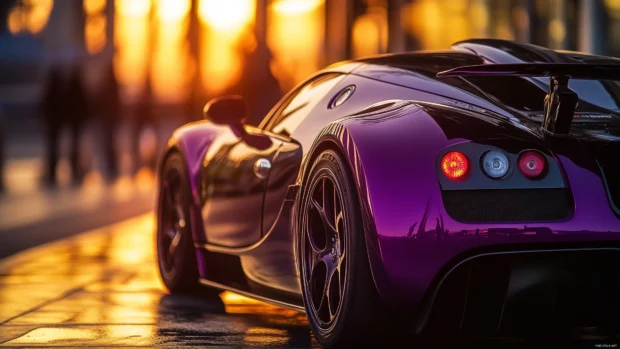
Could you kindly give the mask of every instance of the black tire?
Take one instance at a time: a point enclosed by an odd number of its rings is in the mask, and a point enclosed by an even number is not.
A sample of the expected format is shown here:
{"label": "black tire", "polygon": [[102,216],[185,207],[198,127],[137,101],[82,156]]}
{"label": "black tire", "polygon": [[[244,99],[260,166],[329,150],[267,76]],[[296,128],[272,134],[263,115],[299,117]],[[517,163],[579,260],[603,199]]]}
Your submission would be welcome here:
{"label": "black tire", "polygon": [[[305,182],[299,206],[299,215],[297,240],[299,272],[305,308],[312,331],[320,344],[328,348],[341,346],[366,345],[385,333],[388,323],[388,312],[379,297],[372,279],[367,253],[357,190],[348,166],[337,151],[326,150],[317,157]],[[327,200],[320,201],[320,197],[327,198],[330,192],[334,194],[331,206]]]}
{"label": "black tire", "polygon": [[[184,160],[179,153],[171,153],[166,159],[163,165],[159,181],[159,189],[156,240],[158,267],[162,281],[168,290],[172,293],[197,293],[207,296],[217,296],[221,291],[209,288],[202,288],[198,282],[199,276],[191,229],[189,209],[189,202],[191,198],[191,191],[189,185],[189,178]],[[176,247],[172,248],[173,241]]]}

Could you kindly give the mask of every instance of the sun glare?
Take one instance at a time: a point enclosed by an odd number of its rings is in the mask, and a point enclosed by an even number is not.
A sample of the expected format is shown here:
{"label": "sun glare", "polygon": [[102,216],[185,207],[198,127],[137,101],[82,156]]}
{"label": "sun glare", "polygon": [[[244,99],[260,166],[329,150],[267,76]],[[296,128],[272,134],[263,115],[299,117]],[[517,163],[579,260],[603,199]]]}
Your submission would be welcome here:
{"label": "sun glare", "polygon": [[323,0],[278,0],[273,3],[274,10],[284,15],[297,15],[303,13],[311,12],[312,11],[322,4]]}
{"label": "sun glare", "polygon": [[125,16],[132,17],[136,16],[138,17],[147,15],[150,10],[151,6],[151,0],[116,0],[115,4],[116,6],[116,10],[121,16]]}
{"label": "sun glare", "polygon": [[202,22],[215,30],[224,32],[237,31],[247,25],[253,17],[255,10],[255,1],[251,0],[201,0],[198,7],[199,17]]}
{"label": "sun glare", "polygon": [[159,19],[164,22],[173,22],[181,20],[186,17],[189,12],[190,8],[190,0],[156,0],[157,8],[157,14]]}

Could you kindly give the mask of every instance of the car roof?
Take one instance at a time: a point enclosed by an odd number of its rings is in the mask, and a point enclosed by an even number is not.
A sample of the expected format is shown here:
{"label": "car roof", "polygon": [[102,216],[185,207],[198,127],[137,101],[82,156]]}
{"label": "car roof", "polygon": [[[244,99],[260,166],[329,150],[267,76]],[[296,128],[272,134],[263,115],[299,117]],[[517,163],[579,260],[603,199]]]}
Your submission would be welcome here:
{"label": "car roof", "polygon": [[433,66],[438,58],[444,65],[452,64],[457,65],[474,64],[482,59],[486,63],[572,63],[595,64],[620,64],[620,59],[616,58],[564,50],[553,50],[543,47],[530,44],[498,39],[471,39],[454,43],[449,50],[427,51],[418,51],[371,56],[351,61],[360,63],[391,66],[397,66],[413,61],[419,64]]}

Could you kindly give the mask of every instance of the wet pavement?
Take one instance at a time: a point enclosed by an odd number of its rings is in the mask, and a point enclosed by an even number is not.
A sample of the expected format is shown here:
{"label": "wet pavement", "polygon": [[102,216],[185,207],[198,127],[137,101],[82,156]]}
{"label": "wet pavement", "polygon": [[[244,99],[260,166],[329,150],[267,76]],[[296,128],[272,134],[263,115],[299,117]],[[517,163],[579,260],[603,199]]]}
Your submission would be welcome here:
{"label": "wet pavement", "polygon": [[318,347],[309,330],[304,314],[258,302],[225,291],[218,300],[195,296],[179,296],[167,294],[159,280],[154,259],[153,215],[147,214],[110,226],[29,250],[0,261],[0,347],[173,347]]}
{"label": "wet pavement", "polygon": [[[209,299],[204,296],[171,295],[166,292],[159,278],[154,258],[154,215],[145,214],[128,220],[31,249],[0,260],[0,347],[27,348],[45,347],[104,348],[150,347],[161,348],[204,348],[208,347],[243,348],[271,347],[284,348],[306,348],[319,346],[312,336],[304,314],[294,311],[269,305],[227,292],[216,299]],[[415,341],[411,338],[392,340],[391,344],[376,345],[371,347],[400,348],[458,348],[523,348],[540,347],[617,348],[618,341],[587,335],[589,340],[576,343],[555,340],[540,342],[536,338],[533,342],[509,338],[471,338],[448,342],[430,341]]]}

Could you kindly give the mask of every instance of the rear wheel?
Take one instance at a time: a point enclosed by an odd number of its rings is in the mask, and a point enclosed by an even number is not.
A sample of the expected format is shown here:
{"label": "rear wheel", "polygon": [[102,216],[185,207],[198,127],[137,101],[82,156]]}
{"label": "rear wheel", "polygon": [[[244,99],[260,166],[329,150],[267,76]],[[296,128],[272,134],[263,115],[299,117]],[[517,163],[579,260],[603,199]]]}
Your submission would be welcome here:
{"label": "rear wheel", "polygon": [[361,219],[360,207],[356,189],[348,169],[338,153],[328,150],[318,156],[304,185],[304,189],[300,203],[300,217],[298,233],[298,254],[303,297],[308,319],[316,338],[323,346],[330,347],[363,343],[367,344],[386,328],[387,312],[378,296],[370,271]]}

